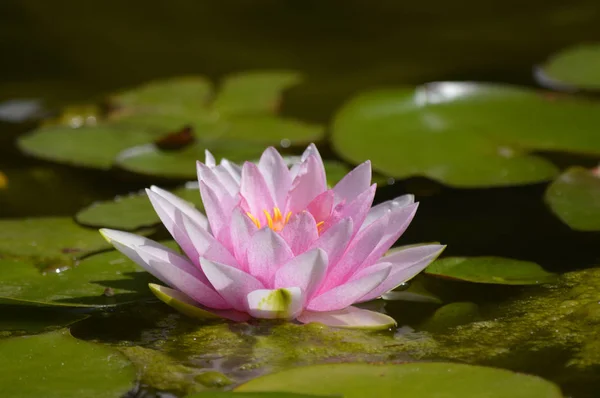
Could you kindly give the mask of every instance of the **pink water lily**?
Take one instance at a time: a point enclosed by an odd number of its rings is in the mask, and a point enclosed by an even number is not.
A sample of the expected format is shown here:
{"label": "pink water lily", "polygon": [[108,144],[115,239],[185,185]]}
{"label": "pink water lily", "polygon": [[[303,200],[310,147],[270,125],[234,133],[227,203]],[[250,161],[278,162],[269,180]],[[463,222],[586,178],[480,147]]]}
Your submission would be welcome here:
{"label": "pink water lily", "polygon": [[289,167],[275,148],[266,149],[257,164],[247,162],[240,167],[224,159],[217,165],[213,156],[207,151],[205,163],[197,163],[199,185],[206,216],[177,196],[154,186],[147,190],[150,201],[165,226],[179,245],[184,255],[144,237],[121,231],[102,229],[102,233],[115,247],[170,287],[151,285],[153,292],[163,301],[190,316],[218,317],[241,321],[251,318],[274,318],[295,319],[303,323],[318,322],[339,327],[382,328],[395,324],[393,319],[383,314],[353,307],[353,304],[375,299],[415,276],[440,254],[445,247],[437,244],[414,246],[383,256],[406,229],[414,216],[418,205],[410,194],[371,207],[377,185],[371,185],[371,167],[369,161],[359,165],[330,190],[327,185],[324,166],[317,148],[311,144],[297,162]]}

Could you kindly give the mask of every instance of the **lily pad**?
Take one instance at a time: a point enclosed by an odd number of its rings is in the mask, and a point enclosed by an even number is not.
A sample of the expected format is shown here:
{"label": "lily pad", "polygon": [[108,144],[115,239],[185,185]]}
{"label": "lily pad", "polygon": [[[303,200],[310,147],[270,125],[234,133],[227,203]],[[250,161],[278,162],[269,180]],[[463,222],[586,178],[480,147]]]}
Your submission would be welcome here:
{"label": "lily pad", "polygon": [[114,398],[123,396],[133,385],[136,375],[134,368],[119,352],[109,347],[75,339],[65,330],[35,336],[15,337],[0,341],[0,383],[3,395],[15,398],[32,398],[37,397],[60,398],[81,397]]}
{"label": "lily pad", "polygon": [[[76,221],[84,225],[100,228],[108,228],[131,231],[144,227],[152,226],[160,223],[160,219],[153,208],[144,190],[124,196],[118,196],[113,200],[97,202],[83,209],[77,213],[75,217]],[[191,203],[201,210],[203,209],[198,187],[187,188],[184,186],[173,191],[174,194]]]}
{"label": "lily pad", "polygon": [[274,392],[251,392],[247,393],[233,392],[228,392],[209,391],[186,396],[186,398],[314,398],[319,396],[314,395],[298,394],[294,393]]}
{"label": "lily pad", "polygon": [[283,391],[322,394],[342,394],[346,398],[362,398],[368,396],[387,398],[397,397],[399,393],[404,398],[481,398],[503,398],[509,396],[515,398],[561,398],[562,394],[557,386],[536,376],[531,376],[500,369],[451,363],[412,363],[399,365],[345,364],[335,364],[300,367],[257,378],[235,389],[240,392],[263,391]]}
{"label": "lily pad", "polygon": [[[73,266],[81,257],[95,251],[103,250],[111,247],[101,236],[97,230],[84,228],[76,224],[71,218],[63,217],[46,217],[44,218],[16,219],[0,220],[0,261],[6,264],[1,268],[7,267],[11,264],[23,262],[39,270],[49,270],[60,269]],[[3,268],[0,272],[4,273]]]}
{"label": "lily pad", "polygon": [[578,89],[583,90],[596,91],[600,90],[600,44],[596,43],[594,44],[584,44],[571,47],[554,54],[540,67],[536,70],[535,77],[539,83],[550,88],[569,91]]}
{"label": "lily pad", "polygon": [[64,327],[89,317],[89,315],[80,313],[41,307],[31,308],[24,310],[22,306],[16,306],[2,305],[2,317],[0,320],[0,334],[7,331],[11,336],[18,333],[29,334],[38,333]]}
{"label": "lily pad", "polygon": [[558,275],[546,271],[540,266],[533,262],[497,257],[447,257],[436,261],[425,269],[425,273],[431,275],[445,278],[478,283],[509,285],[532,285],[555,282]]}
{"label": "lily pad", "polygon": [[180,180],[193,180],[197,179],[196,170],[196,161],[205,159],[205,150],[208,149],[219,159],[224,157],[235,162],[258,158],[265,147],[254,145],[216,142],[212,144],[207,144],[199,142],[178,151],[165,151],[152,144],[131,148],[122,152],[116,159],[116,164],[123,169],[140,174]]}
{"label": "lily pad", "polygon": [[185,76],[150,82],[120,93],[113,95],[109,98],[109,104],[113,107],[124,113],[143,112],[175,113],[191,111],[201,112],[212,91],[212,85],[207,79],[201,76]]}
{"label": "lily pad", "polygon": [[[92,123],[87,124],[84,117],[58,119],[54,121],[54,125],[42,127],[20,138],[18,144],[21,150],[30,155],[57,162],[100,169],[110,169],[116,162],[123,168],[139,173],[172,178],[181,178],[180,167],[191,159],[196,160],[204,157],[204,149],[209,148],[237,160],[236,153],[259,155],[258,148],[267,145],[298,145],[321,140],[324,134],[324,127],[295,120],[277,117],[275,113],[281,92],[299,81],[298,75],[292,72],[254,72],[236,75],[226,80],[214,103],[207,102],[211,95],[211,84],[202,76],[192,76],[152,82],[109,97],[109,112],[104,115],[94,115]],[[152,152],[153,144],[184,128],[189,128],[197,142],[192,141],[178,151]],[[151,166],[158,156],[158,166]]]}
{"label": "lily pad", "polygon": [[122,151],[127,148],[153,141],[163,135],[165,131],[154,131],[143,128],[118,125],[104,124],[103,125],[74,128],[67,126],[58,126],[44,127],[22,137],[18,141],[19,148],[25,153],[39,158],[56,162],[106,170],[112,167],[114,158]]}
{"label": "lily pad", "polygon": [[578,167],[574,167],[569,169],[559,176],[555,181],[550,184],[545,193],[545,200],[548,205],[554,214],[570,227],[575,230],[588,231],[595,231],[600,230],[600,176],[593,171]]}
{"label": "lily pad", "polygon": [[[526,184],[550,180],[559,170],[545,158],[528,153],[535,151],[560,151],[591,154],[600,154],[600,137],[597,133],[597,127],[600,123],[600,105],[588,101],[566,98],[514,86],[458,82],[436,82],[410,89],[380,90],[360,95],[344,106],[335,117],[332,132],[332,145],[341,156],[355,164],[371,158],[374,169],[389,176],[401,178],[424,176],[455,187],[484,187]],[[573,128],[573,120],[578,120],[577,129]]]}
{"label": "lily pad", "polygon": [[301,77],[297,72],[289,71],[271,71],[267,72],[247,72],[229,76],[223,82],[220,88],[219,93],[213,104],[213,109],[223,115],[231,114],[236,115],[250,113],[272,113],[278,110],[282,91],[296,85],[301,81]]}
{"label": "lily pad", "polygon": [[87,257],[80,261],[76,267],[58,272],[54,271],[42,272],[37,268],[34,261],[16,258],[0,259],[0,303],[54,306],[87,307],[103,307],[147,299],[153,297],[147,284],[156,281],[150,274],[144,271],[123,255],[116,250]]}
{"label": "lily pad", "polygon": [[427,289],[424,284],[422,277],[418,276],[407,283],[402,285],[394,290],[382,295],[382,299],[389,301],[406,301],[436,304],[442,304],[442,299]]}

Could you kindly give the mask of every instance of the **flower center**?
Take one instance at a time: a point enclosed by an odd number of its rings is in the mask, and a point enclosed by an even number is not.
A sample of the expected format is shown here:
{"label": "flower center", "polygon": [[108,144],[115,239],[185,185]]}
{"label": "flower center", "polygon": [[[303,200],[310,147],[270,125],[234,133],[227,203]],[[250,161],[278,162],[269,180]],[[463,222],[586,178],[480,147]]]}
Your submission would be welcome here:
{"label": "flower center", "polygon": [[[289,220],[292,214],[291,212],[288,212],[284,218],[279,207],[274,207],[272,214],[267,210],[263,210],[269,227],[270,228],[275,231],[281,231],[286,224]],[[250,212],[246,212],[247,215],[254,223],[260,230],[261,224],[258,218],[254,217]]]}

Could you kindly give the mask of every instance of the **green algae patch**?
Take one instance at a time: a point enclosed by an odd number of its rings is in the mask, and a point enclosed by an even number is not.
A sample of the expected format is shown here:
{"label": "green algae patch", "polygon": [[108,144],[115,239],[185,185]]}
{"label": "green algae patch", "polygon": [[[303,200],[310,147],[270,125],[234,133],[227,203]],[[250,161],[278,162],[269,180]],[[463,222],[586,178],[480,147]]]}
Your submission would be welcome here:
{"label": "green algae patch", "polygon": [[155,350],[137,346],[120,348],[123,353],[134,365],[138,371],[140,382],[160,390],[181,392],[186,394],[197,392],[204,390],[203,384],[197,383],[195,378],[199,375],[198,369],[192,368],[179,363],[167,355]]}
{"label": "green algae patch", "polygon": [[423,358],[444,358],[472,363],[485,364],[551,375],[581,391],[597,383],[597,378],[592,375],[600,368],[600,346],[597,342],[598,328],[600,321],[600,267],[564,274],[556,284],[532,288],[522,295],[499,305],[482,305],[480,309],[481,319],[448,328],[434,335],[437,345],[432,355]]}

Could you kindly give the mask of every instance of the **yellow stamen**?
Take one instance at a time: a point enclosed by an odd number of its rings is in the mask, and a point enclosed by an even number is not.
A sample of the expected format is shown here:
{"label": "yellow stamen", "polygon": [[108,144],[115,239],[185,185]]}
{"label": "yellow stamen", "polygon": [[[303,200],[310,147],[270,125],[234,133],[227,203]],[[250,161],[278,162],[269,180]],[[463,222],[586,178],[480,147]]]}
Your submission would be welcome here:
{"label": "yellow stamen", "polygon": [[256,218],[249,212],[246,213],[246,214],[253,222],[257,227],[258,228],[260,229],[261,227],[260,221]]}
{"label": "yellow stamen", "polygon": [[287,224],[292,214],[292,212],[288,212],[285,219],[284,225]]}
{"label": "yellow stamen", "polygon": [[267,222],[270,229],[274,229],[273,226],[273,220],[270,214],[267,210],[263,210],[264,213],[267,219]]}
{"label": "yellow stamen", "polygon": [[274,210],[274,221],[278,222],[282,220],[282,215],[280,209],[277,207],[275,207]]}
{"label": "yellow stamen", "polygon": [[322,228],[324,224],[324,221],[320,221],[322,222],[318,222],[316,225],[318,232],[320,233]]}

